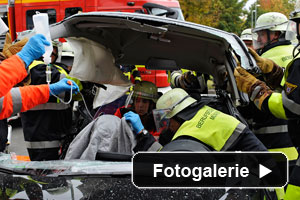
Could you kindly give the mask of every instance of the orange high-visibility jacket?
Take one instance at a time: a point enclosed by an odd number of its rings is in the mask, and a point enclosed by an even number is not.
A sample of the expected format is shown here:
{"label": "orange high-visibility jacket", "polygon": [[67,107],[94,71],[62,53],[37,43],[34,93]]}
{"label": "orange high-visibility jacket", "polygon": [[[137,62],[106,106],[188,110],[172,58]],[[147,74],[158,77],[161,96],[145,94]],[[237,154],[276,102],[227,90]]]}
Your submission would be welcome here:
{"label": "orange high-visibility jacket", "polygon": [[23,61],[16,55],[10,58],[3,61],[0,65],[0,119],[8,118],[8,117],[19,112],[23,112],[29,110],[37,105],[46,103],[49,99],[49,86],[45,84],[45,85],[30,86],[11,88],[15,85],[23,80],[27,76],[27,72],[24,65]]}

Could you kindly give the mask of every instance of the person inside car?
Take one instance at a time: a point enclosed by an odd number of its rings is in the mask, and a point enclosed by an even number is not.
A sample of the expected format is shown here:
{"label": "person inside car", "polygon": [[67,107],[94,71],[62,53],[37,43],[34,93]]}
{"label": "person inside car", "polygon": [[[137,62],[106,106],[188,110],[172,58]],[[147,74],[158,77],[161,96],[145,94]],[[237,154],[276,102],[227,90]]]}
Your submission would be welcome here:
{"label": "person inside car", "polygon": [[132,92],[129,96],[128,102],[129,104],[131,100],[133,104],[126,105],[119,108],[117,110],[114,115],[119,117],[119,119],[123,117],[126,112],[132,111],[139,115],[143,123],[147,129],[151,134],[157,138],[161,132],[157,132],[155,128],[154,119],[153,120],[152,110],[155,109],[155,104],[159,96],[158,90],[155,84],[151,82],[146,81],[142,81],[135,84]]}
{"label": "person inside car", "polygon": [[[167,127],[173,134],[172,140],[189,139],[197,141],[203,144],[212,150],[219,151],[239,150],[246,151],[267,151],[266,147],[261,143],[249,129],[248,127],[235,118],[212,108],[207,106],[205,102],[198,101],[190,96],[187,92],[180,88],[175,88],[165,93],[158,99],[155,110],[153,112],[156,128]],[[133,151],[159,151],[162,147],[145,128],[138,114],[132,112],[124,113],[125,119],[132,124],[133,129],[136,134],[137,144]]]}

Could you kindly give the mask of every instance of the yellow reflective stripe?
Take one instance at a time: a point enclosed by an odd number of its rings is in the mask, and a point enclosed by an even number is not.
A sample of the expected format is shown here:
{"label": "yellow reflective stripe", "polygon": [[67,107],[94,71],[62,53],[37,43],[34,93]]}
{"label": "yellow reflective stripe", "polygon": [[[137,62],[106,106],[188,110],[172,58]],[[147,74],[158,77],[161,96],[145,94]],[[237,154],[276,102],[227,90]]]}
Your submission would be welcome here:
{"label": "yellow reflective stripe", "polygon": [[135,80],[142,81],[141,77],[135,77]]}
{"label": "yellow reflective stripe", "polygon": [[289,147],[285,148],[280,148],[272,149],[268,149],[268,151],[273,152],[281,152],[285,154],[287,156],[288,160],[292,161],[293,160],[297,160],[298,156],[298,153],[295,147]]}
{"label": "yellow reflective stripe", "polygon": [[186,69],[181,69],[182,74],[183,74],[190,71],[192,72],[192,74],[196,76],[196,72],[194,71],[193,71]]}
{"label": "yellow reflective stripe", "polygon": [[280,93],[272,93],[268,101],[268,106],[270,111],[275,117],[288,120],[287,119],[283,105],[282,98],[282,94]]}
{"label": "yellow reflective stripe", "polygon": [[214,148],[215,150],[220,151],[224,146],[227,141],[234,132],[236,128],[240,123],[238,120],[231,116],[223,113],[208,106],[204,106],[204,107],[200,109],[196,115],[190,120],[185,121],[180,127],[177,131],[172,139],[173,140],[181,136],[189,136],[193,137]]}
{"label": "yellow reflective stripe", "polygon": [[36,66],[40,64],[46,64],[42,61],[34,60],[29,66],[29,70],[30,70]]}
{"label": "yellow reflective stripe", "polygon": [[[59,66],[54,64],[53,66],[55,66],[62,75],[63,73],[66,77],[67,78],[72,80],[78,85],[80,90],[82,90],[83,87],[79,79],[69,76],[69,75],[63,68]],[[30,66],[29,64],[29,70],[30,70],[36,66],[40,64],[44,64],[44,65],[46,64],[42,61],[34,60]]]}
{"label": "yellow reflective stripe", "polygon": [[287,200],[296,200],[300,199],[300,187],[298,186],[294,186],[296,185],[289,184],[287,188],[286,194],[284,199]]}
{"label": "yellow reflective stripe", "polygon": [[131,77],[131,73],[129,72],[123,72],[123,73],[128,79],[129,81]]}
{"label": "yellow reflective stripe", "polygon": [[168,78],[168,83],[171,83],[171,71],[169,70],[167,70]]}

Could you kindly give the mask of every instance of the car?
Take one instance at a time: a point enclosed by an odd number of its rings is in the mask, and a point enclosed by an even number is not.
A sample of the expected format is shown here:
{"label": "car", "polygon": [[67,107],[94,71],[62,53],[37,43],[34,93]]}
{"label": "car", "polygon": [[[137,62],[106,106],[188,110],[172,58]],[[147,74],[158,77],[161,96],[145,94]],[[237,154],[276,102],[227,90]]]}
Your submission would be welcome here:
{"label": "car", "polygon": [[[147,69],[156,70],[179,70],[183,68],[209,75],[214,78],[214,92],[210,94],[200,94],[201,98],[208,99],[213,103],[222,105],[220,109],[244,121],[236,107],[249,104],[249,99],[246,95],[238,91],[233,72],[238,60],[247,71],[259,71],[254,60],[249,53],[244,43],[235,34],[194,23],[167,18],[136,13],[110,12],[91,12],[77,14],[67,18],[62,21],[50,26],[50,30],[52,39],[65,38],[69,43],[74,51],[74,61],[70,75],[78,78],[82,81],[120,86],[130,86],[130,82],[125,78],[117,65],[145,65]],[[149,189],[137,189],[131,181],[131,173],[132,165],[130,161],[131,155],[118,154],[114,152],[106,152],[95,161],[79,160],[36,161],[26,162],[17,161],[14,157],[8,154],[2,154],[0,162],[0,172],[3,177],[0,182],[2,191],[2,198],[19,199],[27,198],[42,199],[186,199],[194,198],[201,199],[225,199],[229,195],[233,200],[244,196],[251,199],[257,198],[258,190],[235,190],[230,194],[225,189],[161,189],[153,191]]]}

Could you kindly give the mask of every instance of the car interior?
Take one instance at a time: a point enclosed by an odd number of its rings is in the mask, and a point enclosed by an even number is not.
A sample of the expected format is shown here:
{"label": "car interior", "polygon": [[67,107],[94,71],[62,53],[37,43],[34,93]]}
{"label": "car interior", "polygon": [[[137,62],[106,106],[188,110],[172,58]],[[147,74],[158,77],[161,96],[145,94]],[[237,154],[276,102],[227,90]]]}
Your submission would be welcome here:
{"label": "car interior", "polygon": [[207,101],[209,105],[226,113],[234,116],[243,122],[246,123],[236,108],[236,106],[245,105],[249,102],[246,95],[238,91],[233,74],[233,71],[237,64],[237,62],[241,62],[248,70],[255,70],[255,65],[253,60],[249,55],[246,48],[239,38],[233,34],[218,30],[208,27],[187,22],[153,16],[146,16],[142,14],[134,13],[103,13],[85,13],[74,15],[50,27],[51,35],[52,39],[65,38],[70,44],[74,50],[74,60],[72,69],[70,75],[84,81],[101,84],[107,84],[123,86],[132,85],[124,76],[117,66],[122,65],[144,65],[147,70],[162,70],[171,71],[185,69],[208,75],[212,79],[208,94],[199,94],[199,100]]}

